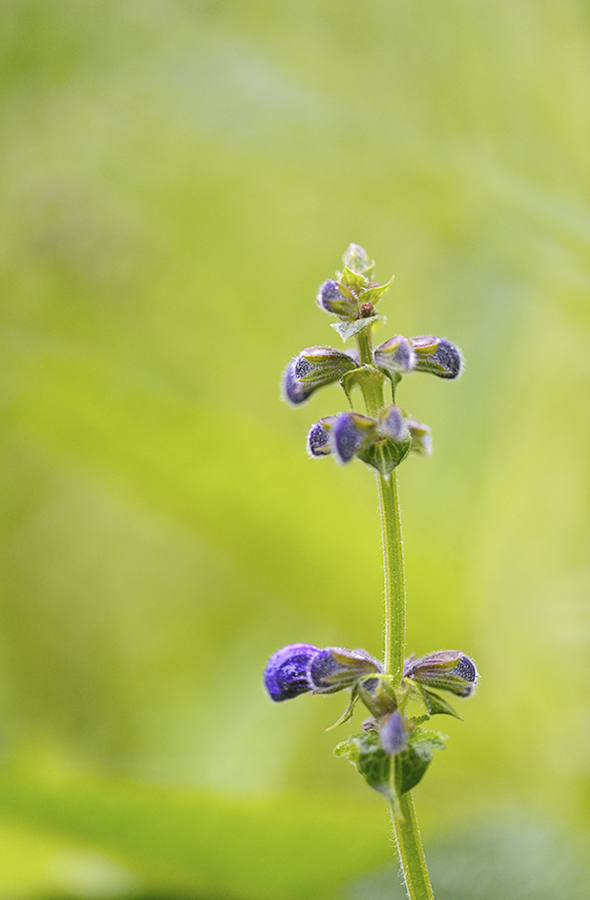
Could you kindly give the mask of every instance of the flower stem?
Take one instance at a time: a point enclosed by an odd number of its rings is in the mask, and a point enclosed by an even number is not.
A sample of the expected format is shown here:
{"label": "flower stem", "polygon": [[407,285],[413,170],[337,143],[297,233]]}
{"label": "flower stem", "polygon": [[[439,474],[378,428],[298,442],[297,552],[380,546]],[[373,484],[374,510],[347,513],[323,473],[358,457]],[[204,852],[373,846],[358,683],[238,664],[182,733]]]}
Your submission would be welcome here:
{"label": "flower stem", "polygon": [[[394,686],[399,686],[403,676],[403,664],[405,651],[406,608],[405,585],[401,522],[395,469],[387,480],[381,475],[377,475],[382,533],[385,592],[385,641],[384,672],[393,675]],[[411,794],[408,792],[402,795],[398,813],[391,803],[391,814],[396,843],[409,900],[434,900]]]}
{"label": "flower stem", "polygon": [[399,686],[402,677],[405,647],[406,609],[405,583],[400,514],[397,487],[397,474],[394,469],[387,481],[381,474],[377,476],[382,534],[385,592],[385,645],[384,672],[393,675],[394,686]]}
{"label": "flower stem", "polygon": [[397,848],[404,877],[409,900],[434,900],[433,893],[415,814],[413,799],[409,791],[402,795],[400,805],[403,818],[397,815],[391,805],[391,815]]}

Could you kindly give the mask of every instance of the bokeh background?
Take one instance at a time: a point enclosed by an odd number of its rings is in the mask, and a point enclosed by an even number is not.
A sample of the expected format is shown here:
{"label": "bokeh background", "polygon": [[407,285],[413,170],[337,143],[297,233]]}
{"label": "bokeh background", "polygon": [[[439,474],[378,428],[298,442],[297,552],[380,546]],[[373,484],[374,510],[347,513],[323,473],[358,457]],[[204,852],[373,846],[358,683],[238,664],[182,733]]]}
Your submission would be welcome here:
{"label": "bokeh background", "polygon": [[379,280],[397,276],[381,310],[389,319],[381,335],[435,333],[462,346],[468,369],[458,384],[418,375],[403,380],[399,401],[433,429],[435,455],[406,462],[400,471],[409,600],[409,646],[419,653],[455,646],[474,656],[482,674],[478,695],[442,726],[451,738],[415,794],[437,895],[442,900],[586,898],[590,889],[590,562],[589,558],[590,14],[585,0],[123,0],[1,0],[0,257],[3,314],[1,331],[0,900],[78,900],[122,897],[209,900],[371,899],[401,897],[384,804],[331,749],[351,728],[323,732],[343,711],[340,694],[273,706],[261,690],[261,671],[273,650],[296,640],[381,650],[381,563],[373,477],[362,465],[307,460],[303,444],[310,423],[345,406],[339,387],[329,387],[296,411],[279,402],[278,376],[303,346],[340,341],[313,302],[318,283],[332,276],[349,241],[361,242],[376,260]]}

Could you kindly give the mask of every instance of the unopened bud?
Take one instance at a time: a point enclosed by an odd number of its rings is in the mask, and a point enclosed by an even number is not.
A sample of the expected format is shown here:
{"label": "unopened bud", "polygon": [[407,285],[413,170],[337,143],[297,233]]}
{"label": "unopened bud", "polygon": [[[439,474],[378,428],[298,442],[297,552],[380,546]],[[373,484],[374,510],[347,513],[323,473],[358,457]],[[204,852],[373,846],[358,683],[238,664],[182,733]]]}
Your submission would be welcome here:
{"label": "unopened bud", "polygon": [[414,368],[418,371],[429,372],[440,377],[448,379],[456,379],[460,374],[463,366],[461,354],[458,348],[446,339],[433,336],[419,336],[411,339],[411,344],[415,354],[416,360]]}
{"label": "unopened bud", "polygon": [[349,462],[370,439],[377,435],[377,422],[372,419],[355,412],[346,412],[338,416],[331,432],[331,442],[333,450],[339,462],[344,463]]}
{"label": "unopened bud", "polygon": [[359,313],[358,303],[352,294],[345,287],[334,280],[330,279],[321,285],[316,298],[316,301],[321,308],[328,312],[343,317],[356,319]]}
{"label": "unopened bud", "polygon": [[358,363],[349,353],[328,347],[312,347],[302,350],[295,361],[294,374],[297,379],[303,383],[319,387],[339,380],[349,371],[358,367]]}
{"label": "unopened bud", "polygon": [[358,364],[356,360],[351,354],[328,347],[311,347],[304,350],[290,363],[283,374],[282,383],[282,394],[292,405],[299,405],[305,402],[316,389],[340,380],[349,371],[356,368]]}
{"label": "unopened bud", "polygon": [[431,431],[428,425],[418,422],[413,419],[406,419],[406,424],[409,430],[411,437],[411,442],[410,451],[422,455],[431,455],[432,451],[432,442]]}
{"label": "unopened bud", "polygon": [[382,719],[379,730],[379,738],[380,744],[383,750],[391,756],[404,751],[407,747],[409,735],[409,730],[401,713],[397,710]]}
{"label": "unopened bud", "polygon": [[375,365],[394,373],[403,373],[411,371],[414,367],[416,359],[411,342],[406,338],[398,335],[393,337],[375,349],[374,354]]}
{"label": "unopened bud", "polygon": [[278,702],[293,698],[303,693],[309,692],[311,688],[308,678],[308,670],[311,660],[320,652],[319,648],[309,644],[297,643],[282,648],[272,655],[267,664],[264,674],[264,680],[265,686],[272,700]]}
{"label": "unopened bud", "polygon": [[358,693],[362,702],[376,719],[380,719],[396,710],[398,705],[396,695],[390,677],[382,675],[364,677],[358,682]]}
{"label": "unopened bud", "polygon": [[318,457],[331,454],[332,450],[330,443],[330,431],[338,418],[335,416],[330,416],[321,419],[310,428],[307,439],[307,443],[308,451],[311,456]]}
{"label": "unopened bud", "polygon": [[343,262],[344,266],[354,273],[361,274],[365,274],[370,273],[374,266],[374,261],[371,260],[366,250],[361,246],[352,242],[343,255]]}
{"label": "unopened bud", "polygon": [[309,682],[313,693],[332,693],[353,685],[360,677],[381,671],[381,664],[362,649],[353,650],[337,647],[331,647],[322,650],[311,659],[308,669]]}
{"label": "unopened bud", "polygon": [[429,687],[448,691],[460,697],[469,697],[473,692],[479,676],[474,662],[467,656],[460,651],[446,650],[429,654],[421,658],[416,658],[413,654],[404,661],[404,676]]}

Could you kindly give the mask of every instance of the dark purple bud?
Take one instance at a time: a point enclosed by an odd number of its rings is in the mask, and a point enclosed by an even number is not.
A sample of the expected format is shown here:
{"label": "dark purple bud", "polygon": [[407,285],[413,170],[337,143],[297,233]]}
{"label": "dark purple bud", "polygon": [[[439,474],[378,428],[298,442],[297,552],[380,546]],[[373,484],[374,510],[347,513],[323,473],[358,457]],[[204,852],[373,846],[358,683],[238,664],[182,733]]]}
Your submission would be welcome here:
{"label": "dark purple bud", "polygon": [[374,354],[375,365],[395,373],[402,373],[410,371],[414,368],[416,358],[410,341],[404,337],[398,335],[393,337],[375,349]]}
{"label": "dark purple bud", "polygon": [[379,732],[379,738],[382,749],[391,756],[404,751],[407,747],[409,731],[402,715],[397,709],[396,711],[385,717],[381,721]]}
{"label": "dark purple bud", "polygon": [[311,659],[308,669],[308,675],[313,693],[332,693],[352,686],[361,676],[381,672],[381,664],[362,649],[352,650],[336,647],[323,649]]}
{"label": "dark purple bud", "polygon": [[411,339],[411,343],[416,357],[414,368],[418,371],[429,372],[440,377],[448,379],[456,379],[460,374],[463,366],[461,354],[458,348],[446,339],[433,336],[419,336]]}
{"label": "dark purple bud", "polygon": [[380,431],[383,436],[395,441],[400,441],[407,440],[408,436],[408,429],[406,421],[398,407],[391,405],[381,412],[380,419]]}
{"label": "dark purple bud", "polygon": [[345,286],[332,279],[330,279],[321,285],[316,298],[318,305],[327,312],[335,314],[342,317],[356,319],[359,312],[358,304],[355,298]]}
{"label": "dark purple bud", "polygon": [[318,388],[340,380],[348,372],[358,367],[358,363],[353,354],[327,347],[311,347],[304,350],[291,362],[283,374],[282,385],[283,396],[294,405],[299,405],[307,400],[312,393]]}
{"label": "dark purple bud", "polygon": [[265,686],[272,700],[278,702],[293,698],[303,693],[311,691],[307,673],[310,662],[320,650],[311,644],[297,643],[282,648],[272,655],[267,664],[264,674],[264,680]]}
{"label": "dark purple bud", "polygon": [[308,452],[311,456],[318,457],[331,454],[332,450],[329,440],[330,436],[330,429],[336,421],[336,416],[329,416],[320,420],[312,426],[308,434],[307,441]]}
{"label": "dark purple bud", "polygon": [[299,405],[305,402],[311,395],[315,389],[313,385],[304,384],[298,380],[295,373],[295,369],[297,360],[293,360],[283,373],[282,382],[282,393],[285,399],[293,405]]}
{"label": "dark purple bud", "polygon": [[377,434],[377,422],[372,419],[355,412],[339,414],[331,431],[331,444],[334,452],[339,462],[344,463],[349,462],[367,442]]}
{"label": "dark purple bud", "polygon": [[413,654],[404,661],[404,676],[428,687],[446,690],[460,697],[469,697],[473,692],[479,676],[474,662],[467,656],[460,651],[446,650],[429,654],[421,658],[416,658]]}

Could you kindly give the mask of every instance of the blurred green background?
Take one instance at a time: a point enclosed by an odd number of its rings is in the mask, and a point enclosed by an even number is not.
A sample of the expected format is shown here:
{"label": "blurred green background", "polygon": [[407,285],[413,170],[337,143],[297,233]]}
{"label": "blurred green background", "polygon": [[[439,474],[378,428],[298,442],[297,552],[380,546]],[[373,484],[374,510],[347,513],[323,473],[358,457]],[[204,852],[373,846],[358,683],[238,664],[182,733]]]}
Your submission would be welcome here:
{"label": "blurred green background", "polygon": [[401,896],[383,803],[331,749],[351,728],[323,733],[342,711],[341,695],[272,706],[261,687],[262,668],[272,651],[294,640],[381,650],[381,564],[373,476],[361,465],[307,460],[303,445],[309,423],[346,405],[336,385],[295,411],[279,402],[278,376],[290,358],[305,346],[340,341],[313,302],[318,283],[332,276],[349,241],[361,242],[376,260],[378,279],[397,278],[380,311],[389,317],[381,341],[395,333],[445,335],[463,347],[468,369],[458,384],[418,375],[405,379],[398,400],[434,430],[434,457],[407,461],[400,471],[408,586],[410,650],[459,648],[475,657],[483,677],[476,698],[460,707],[465,721],[444,721],[450,741],[415,794],[438,900],[587,898],[590,819],[590,561],[589,557],[590,15],[584,0],[202,0],[1,1],[0,258],[3,312],[1,338],[0,900],[137,897],[207,900],[375,899]]}

